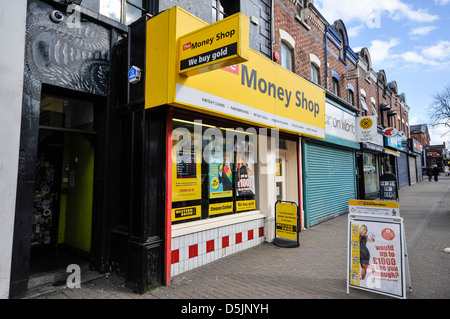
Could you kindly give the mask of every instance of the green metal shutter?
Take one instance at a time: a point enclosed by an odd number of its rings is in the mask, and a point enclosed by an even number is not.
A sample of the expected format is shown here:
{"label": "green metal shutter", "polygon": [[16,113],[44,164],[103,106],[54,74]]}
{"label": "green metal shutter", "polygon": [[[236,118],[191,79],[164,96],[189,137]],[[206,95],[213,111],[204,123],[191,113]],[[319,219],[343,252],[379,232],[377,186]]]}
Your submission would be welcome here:
{"label": "green metal shutter", "polygon": [[348,200],[357,198],[354,151],[342,149],[307,142],[305,143],[304,162],[305,178],[304,178],[306,226],[313,226],[329,219],[348,212]]}

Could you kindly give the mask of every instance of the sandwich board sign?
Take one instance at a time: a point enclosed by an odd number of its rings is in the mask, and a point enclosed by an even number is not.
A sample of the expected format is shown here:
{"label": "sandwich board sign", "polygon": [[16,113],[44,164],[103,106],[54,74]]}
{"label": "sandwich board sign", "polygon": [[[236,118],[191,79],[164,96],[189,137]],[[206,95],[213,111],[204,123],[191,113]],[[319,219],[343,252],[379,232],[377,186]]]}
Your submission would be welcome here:
{"label": "sandwich board sign", "polygon": [[397,213],[386,213],[386,209],[381,209],[378,215],[375,204],[369,212],[365,211],[370,204],[362,205],[360,211],[351,208],[358,207],[355,202],[362,201],[349,201],[350,212],[348,216],[348,241],[347,264],[347,295],[350,287],[365,290],[393,297],[406,299],[406,287],[408,286],[411,292],[411,283],[403,218]]}
{"label": "sandwich board sign", "polygon": [[273,243],[277,246],[287,248],[295,248],[300,246],[299,241],[300,222],[298,205],[294,202],[280,201],[280,200],[275,203],[275,237]]}

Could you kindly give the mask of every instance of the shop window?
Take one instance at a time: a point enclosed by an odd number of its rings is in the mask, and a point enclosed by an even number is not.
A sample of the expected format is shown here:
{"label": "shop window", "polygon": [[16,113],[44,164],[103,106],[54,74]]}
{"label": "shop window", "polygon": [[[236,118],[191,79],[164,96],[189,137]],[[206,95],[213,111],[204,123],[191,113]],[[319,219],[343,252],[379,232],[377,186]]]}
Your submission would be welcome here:
{"label": "shop window", "polygon": [[379,188],[378,183],[378,173],[377,166],[376,155],[368,153],[364,153],[363,156],[363,167],[364,177],[365,193],[367,194],[371,194],[377,192]]}
{"label": "shop window", "polygon": [[237,214],[257,209],[258,181],[257,146],[257,131],[252,128],[246,130],[239,128],[231,129],[196,121],[190,121],[174,118],[172,138],[173,142],[172,157],[172,223],[176,224],[191,221],[213,218],[226,215]]}
{"label": "shop window", "polygon": [[135,21],[148,12],[149,0],[100,0],[100,14],[108,17],[118,22],[128,25]]}
{"label": "shop window", "polygon": [[212,2],[212,22],[215,22],[223,19],[240,11],[239,2],[240,1],[232,1],[234,0],[227,1],[211,0]]}

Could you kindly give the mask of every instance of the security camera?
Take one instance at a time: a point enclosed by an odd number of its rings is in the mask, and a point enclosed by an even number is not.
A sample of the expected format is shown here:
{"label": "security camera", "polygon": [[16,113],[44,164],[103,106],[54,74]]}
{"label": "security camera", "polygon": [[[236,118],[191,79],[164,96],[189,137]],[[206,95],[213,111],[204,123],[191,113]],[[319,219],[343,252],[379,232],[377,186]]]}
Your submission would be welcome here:
{"label": "security camera", "polygon": [[56,23],[60,23],[64,18],[64,15],[59,11],[58,10],[54,10],[50,15],[51,20]]}

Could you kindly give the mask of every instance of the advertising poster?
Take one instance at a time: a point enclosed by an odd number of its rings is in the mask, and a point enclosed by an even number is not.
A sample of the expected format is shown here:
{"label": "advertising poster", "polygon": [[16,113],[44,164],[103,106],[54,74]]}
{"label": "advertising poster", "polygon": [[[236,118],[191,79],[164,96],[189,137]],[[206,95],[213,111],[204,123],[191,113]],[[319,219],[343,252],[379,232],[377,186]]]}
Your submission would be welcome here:
{"label": "advertising poster", "polygon": [[236,156],[237,186],[237,196],[255,195],[255,163],[254,156],[255,150],[253,144],[250,142],[240,142],[237,146]]}
{"label": "advertising poster", "polygon": [[399,298],[405,298],[405,283],[403,233],[403,220],[400,218],[379,217],[359,215],[349,215],[349,254],[348,285],[353,287],[371,291]]}
{"label": "advertising poster", "polygon": [[193,200],[197,200],[201,199],[201,148],[194,145],[199,142],[194,140],[194,135],[190,134],[185,138],[191,138],[190,142],[182,140],[173,140],[172,163],[172,201],[176,202]]}
{"label": "advertising poster", "polygon": [[210,162],[209,165],[209,171],[210,187],[209,198],[216,198],[231,197],[233,194],[233,189],[232,180],[233,182],[231,160],[227,155],[224,159],[224,151],[218,151],[214,148],[210,152],[209,158]]}

